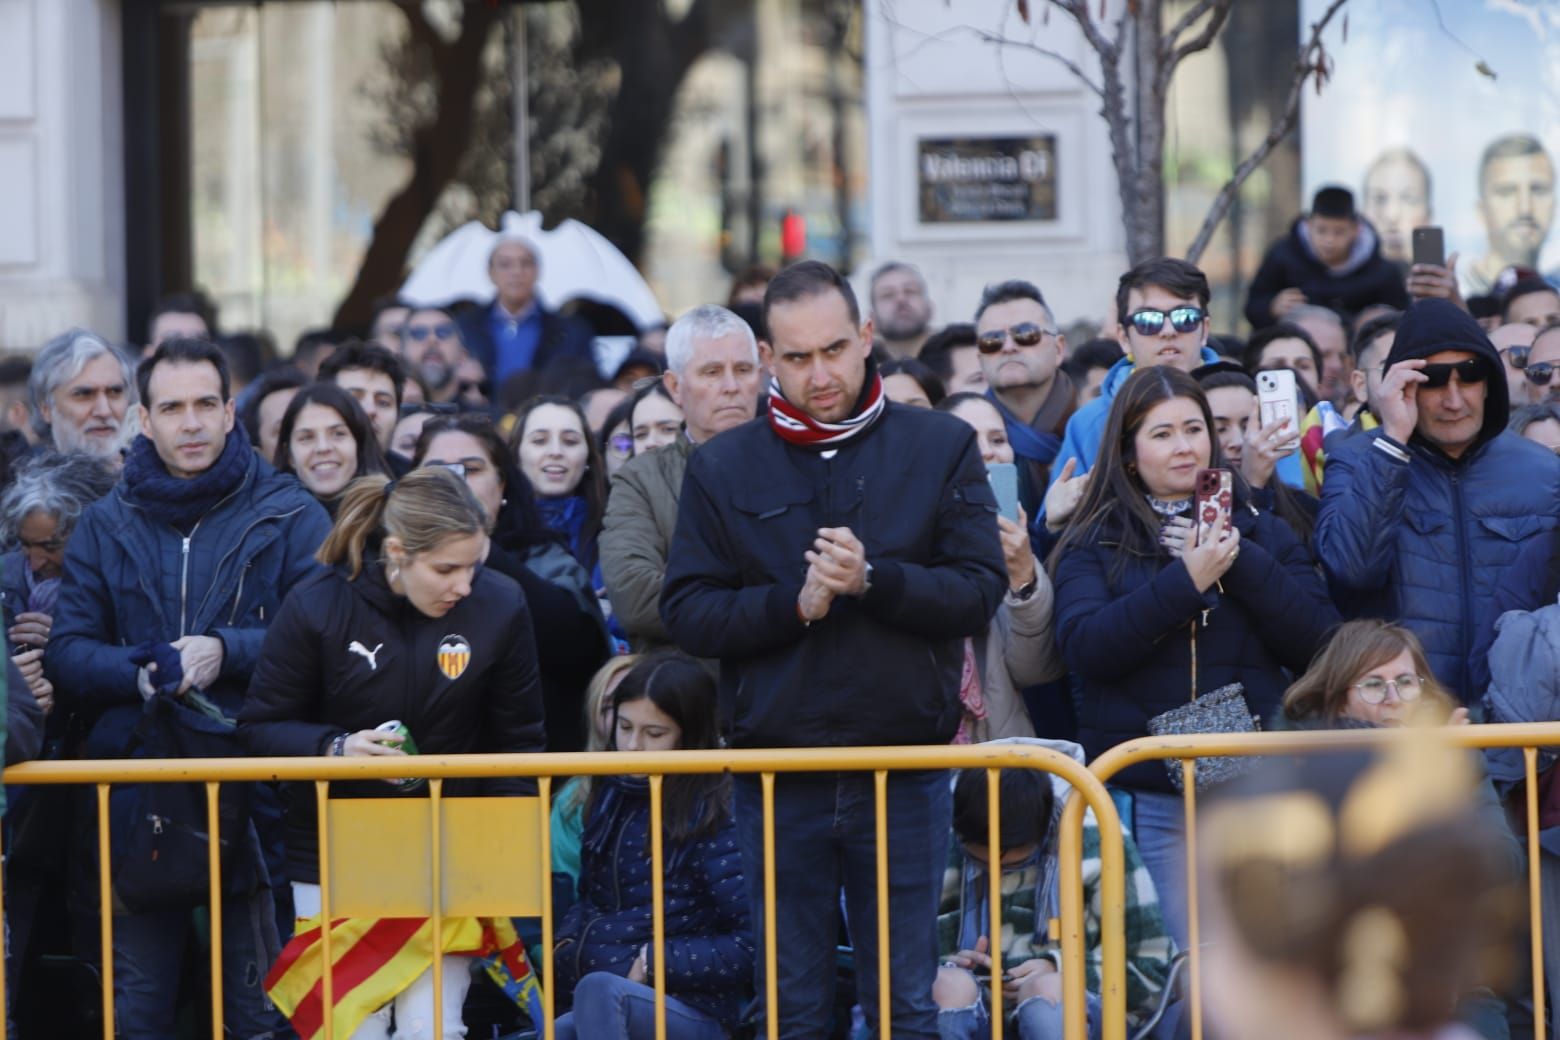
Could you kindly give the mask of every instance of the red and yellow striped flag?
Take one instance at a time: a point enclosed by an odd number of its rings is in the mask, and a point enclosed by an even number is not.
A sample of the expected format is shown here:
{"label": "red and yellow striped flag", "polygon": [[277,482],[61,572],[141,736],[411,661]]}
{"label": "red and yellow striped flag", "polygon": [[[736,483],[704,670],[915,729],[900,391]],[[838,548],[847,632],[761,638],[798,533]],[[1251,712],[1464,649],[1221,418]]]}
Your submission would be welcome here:
{"label": "red and yellow striped flag", "polygon": [[[393,999],[432,966],[432,918],[396,918],[378,919],[340,918],[331,927],[334,1037],[347,1039],[367,1017]],[[303,920],[266,978],[266,990],[275,1004],[287,1015],[301,1040],[313,1040],[324,1036],[323,945],[319,917]],[[479,956],[498,953],[523,965],[525,954],[511,923],[505,918],[450,918],[443,920],[442,953]]]}

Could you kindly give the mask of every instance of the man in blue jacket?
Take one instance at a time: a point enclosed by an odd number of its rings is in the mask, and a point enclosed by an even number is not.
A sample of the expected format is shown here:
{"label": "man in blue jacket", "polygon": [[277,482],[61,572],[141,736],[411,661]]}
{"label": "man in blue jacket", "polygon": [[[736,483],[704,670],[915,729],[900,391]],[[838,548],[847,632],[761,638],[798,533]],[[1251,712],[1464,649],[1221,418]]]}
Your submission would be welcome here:
{"label": "man in blue jacket", "polygon": [[[276,474],[252,449],[242,426],[236,425],[227,361],[216,346],[203,340],[177,339],[164,342],[137,369],[142,434],[133,442],[121,481],[109,495],[85,510],[70,541],[45,665],[61,707],[92,721],[84,755],[89,758],[126,757],[146,699],[158,690],[182,697],[194,691],[228,717],[236,718],[269,621],[292,585],[316,569],[313,556],[331,526],[324,510],[295,480]],[[120,1037],[164,1038],[175,1034],[174,1015],[191,907],[114,913],[115,1005]],[[234,1037],[257,1037],[285,1025],[264,994],[262,978],[279,949],[269,889],[223,900],[225,1026]]]}
{"label": "man in blue jacket", "polygon": [[1054,536],[1066,523],[1082,494],[1086,476],[1099,452],[1104,430],[1116,393],[1137,368],[1168,365],[1187,373],[1221,358],[1208,344],[1209,326],[1207,309],[1211,294],[1206,276],[1194,265],[1178,258],[1160,257],[1139,263],[1120,277],[1116,297],[1118,337],[1126,356],[1112,366],[1104,378],[1099,397],[1079,407],[1067,422],[1060,448],[1051,464],[1050,477],[1053,487],[1067,477],[1067,483],[1047,498],[1043,521]]}
{"label": "man in blue jacket", "polygon": [[1314,545],[1343,614],[1398,619],[1422,639],[1437,679],[1470,705],[1482,698],[1474,647],[1502,574],[1526,545],[1554,527],[1560,503],[1560,459],[1542,447],[1505,430],[1510,405],[1497,351],[1472,317],[1446,300],[1428,299],[1414,303],[1403,315],[1385,362],[1385,375],[1376,401],[1381,427],[1345,440],[1328,460]]}
{"label": "man in blue jacket", "polygon": [[[967,639],[985,630],[1007,586],[994,500],[971,428],[949,415],[889,404],[871,360],[872,323],[863,321],[848,282],[826,264],[806,260],[782,271],[767,287],[763,310],[771,338],[761,349],[774,375],[767,416],[714,437],[689,458],[661,603],[668,632],[681,647],[696,656],[719,659],[722,726],[735,748],[947,744],[961,716],[961,680],[971,660]],[[774,799],[777,926],[779,1008],[772,1008],[782,1037],[825,1036],[832,1004],[839,893],[844,889],[861,1003],[876,1034],[878,974],[874,783],[870,773],[778,777]],[[951,795],[946,771],[892,773],[887,793],[889,955],[893,1036],[935,1038],[936,909],[951,827]],[[763,810],[758,778],[737,777],[734,805],[758,948],[762,948]],[[756,992],[765,993],[761,958]]]}

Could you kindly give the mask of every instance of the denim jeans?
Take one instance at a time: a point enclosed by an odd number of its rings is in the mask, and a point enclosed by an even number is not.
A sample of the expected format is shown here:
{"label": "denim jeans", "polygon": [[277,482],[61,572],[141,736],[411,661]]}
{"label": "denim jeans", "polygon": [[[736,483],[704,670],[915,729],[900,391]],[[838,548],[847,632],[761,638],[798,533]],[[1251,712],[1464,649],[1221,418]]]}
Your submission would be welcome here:
{"label": "denim jeans", "polygon": [[1180,795],[1135,790],[1131,792],[1133,806],[1132,833],[1143,862],[1155,885],[1166,930],[1175,941],[1178,949],[1186,949],[1188,944],[1186,889],[1186,849],[1184,803]]}
{"label": "denim jeans", "polygon": [[[1054,1004],[1037,995],[1026,1000],[1011,1012],[1010,1022],[1016,1022],[1018,1040],[1064,1040],[1063,1010],[1061,1004]],[[941,1040],[985,1040],[991,1036],[990,1010],[983,995],[976,1003],[966,1007],[945,1009],[939,1012],[938,1025]],[[1089,1040],[1099,1040],[1102,1034],[1100,998],[1090,992],[1087,996],[1086,1019]],[[1011,1030],[1005,1030],[1005,1035],[1012,1035]]]}
{"label": "denim jeans", "polygon": [[[605,972],[593,972],[580,979],[574,991],[573,1011],[557,1019],[555,1034],[558,1040],[653,1040],[655,1033],[654,990],[651,986]],[[728,1033],[714,1018],[668,995],[666,999],[666,1035],[677,1040],[726,1040]]]}
{"label": "denim jeans", "polygon": [[[191,917],[189,908],[115,915],[113,919],[114,981],[117,1036],[124,1040],[162,1040],[175,1035],[175,1014]],[[252,895],[229,897],[222,905],[224,1023],[227,1036],[252,1040],[286,1035],[287,1023],[264,992],[263,979],[280,951],[270,890],[265,888]]]}
{"label": "denim jeans", "polygon": [[[878,1025],[878,963],[874,783],[871,773],[777,775],[774,805],[778,1000],[779,1036],[786,1039],[824,1037],[829,1029],[835,983],[839,892],[844,889],[848,930],[853,944],[858,998],[874,1036]],[[931,994],[938,964],[936,915],[951,833],[951,795],[947,771],[890,772],[887,787],[890,1007],[895,1038],[937,1038],[937,1008]],[[763,885],[763,811],[759,777],[739,776],[735,781],[734,806],[744,872],[748,885],[757,953],[756,990],[761,1003],[765,992]]]}

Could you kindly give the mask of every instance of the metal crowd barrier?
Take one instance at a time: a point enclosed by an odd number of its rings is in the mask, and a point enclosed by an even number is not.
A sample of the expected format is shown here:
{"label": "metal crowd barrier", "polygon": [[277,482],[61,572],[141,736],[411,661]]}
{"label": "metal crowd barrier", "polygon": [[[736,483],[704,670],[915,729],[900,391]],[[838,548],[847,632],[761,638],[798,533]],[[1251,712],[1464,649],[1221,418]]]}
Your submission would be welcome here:
{"label": "metal crowd barrier", "polygon": [[[1109,749],[1090,764],[1089,771],[1106,784],[1124,769],[1143,762],[1176,759],[1181,761],[1186,819],[1186,868],[1191,1026],[1194,1040],[1203,1037],[1198,909],[1196,795],[1194,778],[1195,758],[1287,755],[1336,752],[1387,747],[1396,741],[1436,740],[1448,747],[1466,749],[1521,748],[1524,753],[1526,778],[1525,833],[1528,857],[1534,1026],[1534,1040],[1544,1040],[1547,1028],[1543,966],[1543,930],[1540,873],[1537,752],[1540,747],[1560,746],[1560,722],[1529,724],[1468,725],[1390,730],[1331,730],[1138,738]],[[1063,822],[1064,833],[1072,833],[1081,818],[1082,803],[1072,798]],[[1107,948],[1121,933],[1106,933]]]}
{"label": "metal crowd barrier", "polygon": [[[800,749],[682,752],[321,758],[58,761],[23,764],[4,771],[6,784],[91,784],[96,789],[104,1038],[114,1037],[112,895],[108,807],[111,785],[131,783],[203,783],[207,797],[207,834],[217,834],[220,784],[251,781],[313,782],[318,810],[322,922],[341,917],[431,917],[434,1022],[442,1021],[442,928],[446,917],[482,916],[540,917],[542,924],[542,981],[546,1040],[554,1038],[553,910],[550,880],[551,846],[548,811],[554,777],[642,773],[650,776],[654,939],[658,964],[664,963],[662,784],[668,774],[729,772],[760,775],[764,823],[764,948],[767,1007],[777,1005],[774,875],[774,784],[776,775],[844,771],[872,773],[875,780],[878,907],[879,1011],[883,1037],[891,1036],[886,827],[887,777],[892,770],[988,768],[990,848],[1000,850],[999,770],[1007,768],[1033,769],[1057,775],[1073,786],[1060,840],[1060,931],[1066,1036],[1074,1040],[1086,1037],[1084,921],[1081,874],[1083,806],[1095,812],[1101,839],[1103,1037],[1125,1040],[1124,862],[1117,811],[1102,782],[1072,758],[1038,746],[1001,744],[948,747]],[[223,1038],[221,845],[209,841],[212,1036]],[[427,777],[428,798],[327,799],[329,781]],[[441,783],[449,778],[535,777],[539,798],[444,798]],[[991,936],[1001,937],[1000,869],[991,872]],[[664,975],[654,972],[657,1040],[666,1038]],[[333,971],[323,975],[324,1038],[332,1039]],[[1001,984],[992,987],[992,1036],[1004,1035]],[[991,978],[1001,978],[1000,941],[993,941]],[[330,928],[322,929],[323,964],[332,965]],[[779,1019],[767,1016],[767,1037],[778,1038]],[[4,1021],[6,994],[0,972],[0,1021]]]}

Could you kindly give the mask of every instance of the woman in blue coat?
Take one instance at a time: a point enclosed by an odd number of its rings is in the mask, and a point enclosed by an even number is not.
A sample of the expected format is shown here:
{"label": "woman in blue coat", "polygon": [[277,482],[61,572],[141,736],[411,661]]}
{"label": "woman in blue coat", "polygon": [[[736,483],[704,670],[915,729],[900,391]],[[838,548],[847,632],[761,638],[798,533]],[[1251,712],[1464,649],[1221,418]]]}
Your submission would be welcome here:
{"label": "woman in blue coat", "polygon": [[[687,1040],[723,1040],[735,1029],[752,975],[754,951],[746,893],[731,811],[729,777],[705,775],[668,776],[663,787],[664,957],[656,952],[652,921],[652,875],[648,781],[644,776],[612,776],[597,779],[587,806],[581,858],[580,897],[561,923],[554,948],[557,993],[572,994],[573,1011],[557,1021],[558,1040],[646,1040],[654,1035],[654,979],[659,973],[665,982],[667,1035]],[[715,680],[695,660],[677,652],[647,656],[628,673],[612,695],[614,748],[621,752],[717,747]]]}
{"label": "woman in blue coat", "polygon": [[[1191,521],[1198,470],[1224,466],[1207,400],[1194,378],[1161,365],[1139,371],[1127,381],[1113,403],[1097,462],[1079,507],[1052,556],[1059,649],[1074,678],[1080,741],[1091,758],[1119,743],[1146,735],[1150,719],[1229,684],[1240,683],[1252,713],[1264,718],[1274,715],[1292,674],[1301,673],[1338,619],[1312,557],[1285,523],[1252,505],[1237,475],[1231,519],[1200,540]],[[1171,934],[1185,946],[1184,813],[1162,764],[1154,762],[1124,770],[1115,781],[1133,797],[1134,835],[1159,892]]]}

